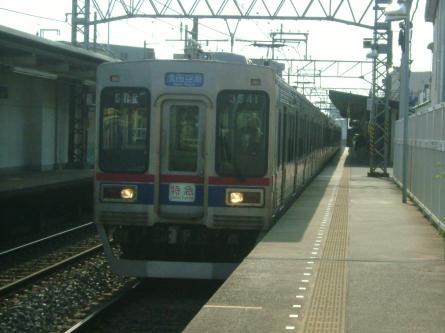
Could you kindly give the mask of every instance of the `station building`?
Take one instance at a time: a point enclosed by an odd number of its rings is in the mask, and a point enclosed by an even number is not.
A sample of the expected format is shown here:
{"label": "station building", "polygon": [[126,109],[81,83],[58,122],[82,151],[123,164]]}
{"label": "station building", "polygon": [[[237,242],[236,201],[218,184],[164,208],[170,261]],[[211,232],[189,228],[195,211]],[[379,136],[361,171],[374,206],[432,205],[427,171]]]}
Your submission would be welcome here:
{"label": "station building", "polygon": [[94,149],[94,136],[89,130],[94,128],[95,80],[96,67],[102,62],[116,61],[114,58],[62,43],[55,42],[2,26],[0,26],[0,121],[2,128],[0,132],[0,174],[8,174],[31,170],[40,171],[62,168],[82,168],[93,163]]}

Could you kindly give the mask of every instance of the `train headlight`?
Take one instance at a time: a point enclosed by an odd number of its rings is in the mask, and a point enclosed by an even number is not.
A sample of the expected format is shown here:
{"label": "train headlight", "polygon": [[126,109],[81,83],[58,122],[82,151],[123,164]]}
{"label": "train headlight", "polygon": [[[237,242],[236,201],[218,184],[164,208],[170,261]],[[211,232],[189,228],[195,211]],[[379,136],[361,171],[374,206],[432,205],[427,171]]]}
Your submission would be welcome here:
{"label": "train headlight", "polygon": [[124,187],[126,188],[122,188],[120,192],[121,198],[125,200],[133,200],[135,197],[135,189],[130,187]]}
{"label": "train headlight", "polygon": [[137,197],[137,186],[124,185],[112,184],[102,184],[101,189],[101,196],[103,201],[120,202],[132,202],[136,201]]}
{"label": "train headlight", "polygon": [[233,204],[237,204],[242,203],[244,198],[243,197],[243,193],[241,192],[230,192],[229,195],[229,203]]}
{"label": "train headlight", "polygon": [[232,206],[253,207],[262,207],[264,204],[264,189],[245,189],[233,188],[231,189],[226,189],[226,205]]}

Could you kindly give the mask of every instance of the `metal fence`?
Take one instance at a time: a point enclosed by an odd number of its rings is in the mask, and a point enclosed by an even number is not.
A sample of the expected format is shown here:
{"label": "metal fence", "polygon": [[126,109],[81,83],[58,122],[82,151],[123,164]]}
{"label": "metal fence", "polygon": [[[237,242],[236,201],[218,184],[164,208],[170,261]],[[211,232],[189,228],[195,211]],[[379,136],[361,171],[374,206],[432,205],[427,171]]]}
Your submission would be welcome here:
{"label": "metal fence", "polygon": [[[408,192],[411,197],[430,218],[437,224],[440,229],[445,230],[445,102],[423,111],[409,117],[408,138],[408,153],[407,184]],[[393,176],[396,182],[401,186],[402,178],[403,148],[403,119],[396,121],[395,130],[394,165],[393,172]]]}

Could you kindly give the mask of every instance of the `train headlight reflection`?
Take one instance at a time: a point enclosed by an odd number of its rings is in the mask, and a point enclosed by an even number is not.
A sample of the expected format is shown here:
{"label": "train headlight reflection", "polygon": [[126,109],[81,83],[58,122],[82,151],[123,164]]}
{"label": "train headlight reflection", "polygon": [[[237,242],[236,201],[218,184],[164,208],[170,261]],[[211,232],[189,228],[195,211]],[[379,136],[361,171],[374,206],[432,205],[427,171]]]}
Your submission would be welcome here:
{"label": "train headlight reflection", "polygon": [[135,192],[134,188],[122,188],[120,192],[121,198],[127,200],[133,200],[135,197]]}
{"label": "train headlight reflection", "polygon": [[229,203],[234,204],[242,203],[244,199],[244,197],[242,192],[230,192],[229,197]]}

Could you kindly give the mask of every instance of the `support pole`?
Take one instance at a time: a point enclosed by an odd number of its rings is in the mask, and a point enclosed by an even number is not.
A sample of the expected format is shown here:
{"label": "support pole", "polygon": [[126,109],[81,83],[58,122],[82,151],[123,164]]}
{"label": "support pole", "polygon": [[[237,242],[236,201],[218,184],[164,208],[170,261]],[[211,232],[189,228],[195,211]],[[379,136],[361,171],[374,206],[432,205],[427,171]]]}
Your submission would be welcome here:
{"label": "support pole", "polygon": [[411,31],[410,12],[410,3],[407,3],[408,8],[406,16],[404,20],[404,36],[402,52],[400,86],[400,106],[401,114],[403,114],[403,151],[402,174],[402,181],[403,185],[402,192],[403,192],[402,199],[403,204],[407,202],[407,179],[408,157],[408,136],[409,114],[409,67],[410,35]]}

